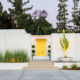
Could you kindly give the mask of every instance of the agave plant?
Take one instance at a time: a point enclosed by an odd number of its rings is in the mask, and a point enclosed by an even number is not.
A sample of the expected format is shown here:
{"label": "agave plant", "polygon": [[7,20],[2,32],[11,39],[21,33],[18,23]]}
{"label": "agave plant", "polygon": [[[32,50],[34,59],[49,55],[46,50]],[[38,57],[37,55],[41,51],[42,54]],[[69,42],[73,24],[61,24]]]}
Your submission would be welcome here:
{"label": "agave plant", "polygon": [[62,48],[65,52],[65,56],[63,57],[67,57],[67,51],[69,47],[69,40],[67,40],[67,38],[65,36],[65,30],[63,30],[63,38],[61,39],[60,37],[60,44]]}

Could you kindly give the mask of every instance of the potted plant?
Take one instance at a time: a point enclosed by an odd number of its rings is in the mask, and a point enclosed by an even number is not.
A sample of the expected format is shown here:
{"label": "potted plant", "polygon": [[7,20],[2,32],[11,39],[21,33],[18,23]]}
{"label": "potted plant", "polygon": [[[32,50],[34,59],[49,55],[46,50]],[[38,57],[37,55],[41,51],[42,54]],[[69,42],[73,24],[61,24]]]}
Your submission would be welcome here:
{"label": "potted plant", "polygon": [[48,50],[48,55],[50,59],[51,57],[51,50]]}
{"label": "potted plant", "polygon": [[49,46],[48,44],[48,48],[51,48],[50,44]]}
{"label": "potted plant", "polygon": [[69,47],[69,40],[66,38],[65,34],[65,30],[63,30],[63,38],[61,39],[60,37],[60,44],[62,48],[65,52],[64,58],[63,56],[62,58],[61,56],[60,61],[72,61],[72,58],[71,57],[67,57],[67,51]]}
{"label": "potted plant", "polygon": [[35,45],[32,45],[32,48],[35,48]]}
{"label": "potted plant", "polygon": [[33,61],[33,57],[35,56],[35,50],[32,50],[32,59]]}

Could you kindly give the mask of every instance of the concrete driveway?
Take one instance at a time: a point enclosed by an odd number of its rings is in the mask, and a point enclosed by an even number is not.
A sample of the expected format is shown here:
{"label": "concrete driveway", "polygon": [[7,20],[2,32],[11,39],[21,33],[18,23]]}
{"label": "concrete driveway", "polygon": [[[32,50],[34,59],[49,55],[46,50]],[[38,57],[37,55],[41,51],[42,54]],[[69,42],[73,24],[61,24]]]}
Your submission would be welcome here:
{"label": "concrete driveway", "polygon": [[80,71],[68,71],[64,70],[66,71],[60,70],[0,70],[0,80],[80,80]]}

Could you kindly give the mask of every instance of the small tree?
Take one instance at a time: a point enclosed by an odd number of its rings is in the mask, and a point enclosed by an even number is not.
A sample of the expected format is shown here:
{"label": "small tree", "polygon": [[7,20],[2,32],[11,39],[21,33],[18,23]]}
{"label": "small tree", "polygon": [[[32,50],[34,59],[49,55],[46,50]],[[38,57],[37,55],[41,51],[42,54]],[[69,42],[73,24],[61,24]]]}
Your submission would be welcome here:
{"label": "small tree", "polygon": [[0,14],[3,10],[3,7],[1,1],[0,4]]}
{"label": "small tree", "polygon": [[[74,5],[72,9],[73,9],[72,14],[73,19],[70,21],[73,22],[74,26],[73,24],[74,32],[76,32],[77,31],[77,33],[79,28],[78,27],[79,27],[80,23],[79,19],[80,15],[80,14],[79,10],[80,12],[79,8],[79,4],[80,0],[73,0]],[[78,29],[76,30],[75,31],[76,28]]]}
{"label": "small tree", "polygon": [[65,52],[65,56],[63,57],[67,57],[67,51],[69,47],[69,40],[67,40],[67,38],[65,36],[65,30],[63,30],[63,37],[64,38],[60,39],[60,44],[62,48]]}
{"label": "small tree", "polygon": [[64,29],[67,31],[69,27],[67,26],[68,22],[68,17],[66,16],[70,15],[68,13],[67,6],[66,2],[69,0],[59,0],[58,9],[59,7],[58,11],[57,20],[58,20],[57,24],[57,28],[58,32],[62,32],[63,28]]}
{"label": "small tree", "polygon": [[47,33],[47,35],[51,34],[53,27],[52,29],[52,24],[49,23],[46,19],[48,15],[47,11],[45,10],[40,11],[42,10],[36,10],[35,13],[34,11],[32,16],[33,16],[35,30],[35,35],[46,35]]}
{"label": "small tree", "polygon": [[29,4],[30,1],[29,0],[25,0],[25,3],[24,0],[8,0],[8,2],[12,4],[13,8],[14,9],[10,8],[9,9],[11,17],[11,20],[12,18],[16,28],[17,26],[18,28],[17,21],[18,17],[22,14],[23,14],[27,11],[31,10],[33,7],[33,5],[30,7],[25,8],[25,5]]}

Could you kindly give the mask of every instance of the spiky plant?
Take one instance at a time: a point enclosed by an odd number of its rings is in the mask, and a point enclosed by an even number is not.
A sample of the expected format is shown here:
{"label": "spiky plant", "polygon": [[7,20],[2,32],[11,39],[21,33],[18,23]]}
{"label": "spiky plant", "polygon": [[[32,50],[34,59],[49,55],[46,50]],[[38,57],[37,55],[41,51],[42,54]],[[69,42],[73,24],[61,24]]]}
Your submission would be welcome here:
{"label": "spiky plant", "polygon": [[69,47],[69,40],[67,40],[67,38],[65,36],[65,30],[63,30],[63,38],[61,39],[60,37],[60,44],[62,48],[65,52],[65,56],[63,57],[67,57],[67,51]]}
{"label": "spiky plant", "polygon": [[15,62],[19,62],[17,63],[22,62],[29,62],[30,60],[30,59],[26,51],[22,50],[15,50],[14,53]]}
{"label": "spiky plant", "polygon": [[4,58],[4,62],[12,62],[12,60],[13,56],[14,56],[12,51],[8,50],[6,50],[5,53]]}

